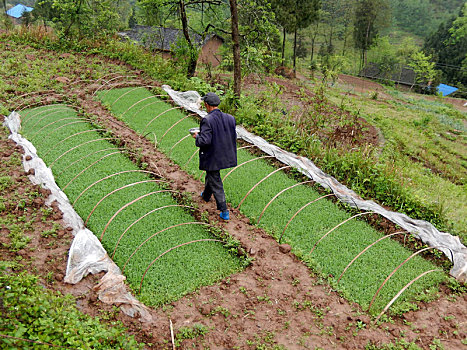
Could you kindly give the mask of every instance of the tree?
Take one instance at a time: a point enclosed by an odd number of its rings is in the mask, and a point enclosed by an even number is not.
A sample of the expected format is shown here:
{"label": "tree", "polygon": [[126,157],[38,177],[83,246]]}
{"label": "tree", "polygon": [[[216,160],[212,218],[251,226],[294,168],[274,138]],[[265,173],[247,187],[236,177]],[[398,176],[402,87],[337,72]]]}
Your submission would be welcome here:
{"label": "tree", "polygon": [[363,68],[366,63],[366,53],[372,45],[379,32],[379,30],[389,23],[388,16],[389,18],[389,8],[387,0],[358,0],[355,12],[354,27],[354,39],[355,47],[361,51],[361,67]]}
{"label": "tree", "polygon": [[467,4],[466,2],[460,12],[459,16],[455,19],[452,26],[449,30],[452,36],[453,40],[454,43],[459,42],[463,38],[467,37]]}
{"label": "tree", "polygon": [[414,70],[415,74],[416,83],[420,85],[431,85],[435,79],[437,75],[435,68],[435,63],[431,61],[431,56],[426,56],[423,52],[419,51],[412,54],[408,63],[408,66]]}
{"label": "tree", "polygon": [[[223,4],[222,0],[139,0],[138,3],[146,13],[145,12],[145,17],[149,19],[151,14],[154,14],[158,16],[165,13],[170,14],[176,14],[180,22],[181,29],[187,46],[187,50],[185,50],[187,57],[187,77],[189,78],[194,76],[196,70],[198,55],[198,48],[193,41],[192,36],[192,31],[190,31],[189,20],[187,13],[189,9],[194,9],[199,11],[203,6],[219,6]],[[150,24],[154,24],[162,22],[161,18],[160,20],[155,20]],[[209,27],[208,25],[205,30],[201,35],[204,37]]]}
{"label": "tree", "polygon": [[443,71],[443,79],[445,83],[456,85],[461,84],[467,86],[467,35],[455,35],[462,33],[463,26],[461,25],[463,20],[458,18],[465,18],[463,6],[458,16],[450,19],[439,26],[438,30],[427,38],[424,43],[423,50],[426,55],[431,55],[439,70]]}
{"label": "tree", "polygon": [[3,0],[4,13],[6,13],[7,9],[6,8],[6,0]]}
{"label": "tree", "polygon": [[233,50],[234,74],[234,93],[237,98],[240,98],[241,92],[241,69],[240,46],[239,24],[238,15],[238,9],[236,0],[230,0],[231,23]]}
{"label": "tree", "polygon": [[321,4],[320,0],[292,0],[278,1],[273,1],[273,7],[277,15],[277,20],[283,28],[284,38],[284,44],[286,32],[294,34],[293,57],[293,66],[294,72],[296,71],[297,41],[297,34],[299,29],[307,28],[312,22],[318,18],[318,14]]}
{"label": "tree", "polygon": [[104,36],[115,31],[119,24],[119,16],[114,1],[110,0],[44,0],[38,2],[34,14],[45,21],[48,20],[54,23],[59,35],[69,38],[71,37],[81,39],[85,37],[96,38]]}

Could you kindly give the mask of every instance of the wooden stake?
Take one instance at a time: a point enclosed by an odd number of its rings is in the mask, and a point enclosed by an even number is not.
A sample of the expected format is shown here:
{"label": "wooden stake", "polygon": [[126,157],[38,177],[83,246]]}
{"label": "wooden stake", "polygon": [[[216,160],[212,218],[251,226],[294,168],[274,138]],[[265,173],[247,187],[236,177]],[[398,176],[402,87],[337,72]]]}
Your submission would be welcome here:
{"label": "wooden stake", "polygon": [[174,336],[173,329],[173,325],[171,319],[169,319],[170,325],[171,338],[172,346],[173,350],[177,349],[175,347]]}

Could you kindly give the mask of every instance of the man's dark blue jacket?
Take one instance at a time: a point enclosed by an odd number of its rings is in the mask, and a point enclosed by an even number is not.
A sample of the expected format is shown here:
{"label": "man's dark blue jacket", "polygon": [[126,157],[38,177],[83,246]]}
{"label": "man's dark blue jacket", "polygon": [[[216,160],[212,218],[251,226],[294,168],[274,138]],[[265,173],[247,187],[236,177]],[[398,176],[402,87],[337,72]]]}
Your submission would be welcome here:
{"label": "man's dark blue jacket", "polygon": [[200,148],[199,158],[200,160],[199,169],[210,171],[223,169],[237,166],[236,128],[236,122],[234,116],[224,113],[218,109],[213,109],[206,117],[201,120],[200,127],[200,131],[196,139],[196,146]]}

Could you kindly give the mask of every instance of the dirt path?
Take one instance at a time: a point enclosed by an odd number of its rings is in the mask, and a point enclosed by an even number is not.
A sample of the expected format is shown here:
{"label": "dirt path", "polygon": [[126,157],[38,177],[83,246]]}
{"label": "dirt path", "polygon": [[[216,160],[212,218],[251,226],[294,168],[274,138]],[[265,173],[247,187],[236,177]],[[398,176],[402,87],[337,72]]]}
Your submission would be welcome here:
{"label": "dirt path", "polygon": [[[241,242],[242,246],[254,260],[250,267],[212,286],[203,287],[198,291],[166,306],[152,310],[154,321],[150,323],[143,323],[114,310],[112,306],[101,304],[92,288],[100,276],[90,276],[74,286],[63,283],[67,252],[72,237],[61,221],[61,214],[55,206],[51,220],[61,226],[56,237],[43,238],[40,233],[49,228],[40,220],[35,220],[33,224],[34,229],[31,233],[33,250],[24,249],[15,253],[2,249],[2,256],[13,260],[20,256],[42,275],[47,287],[76,295],[79,308],[89,314],[123,321],[137,337],[152,349],[171,349],[169,319],[176,333],[183,327],[193,327],[200,324],[207,327],[206,333],[180,342],[179,348],[244,349],[362,349],[369,344],[380,345],[400,341],[412,342],[424,349],[431,349],[439,341],[448,349],[461,349],[467,332],[467,320],[466,295],[455,298],[445,295],[432,303],[420,305],[420,310],[377,326],[371,325],[371,318],[355,304],[351,304],[339,295],[323,280],[314,274],[290,252],[290,247],[280,245],[266,233],[253,225],[236,210],[232,210],[232,220],[227,223],[219,223],[215,203],[203,203],[197,194],[202,191],[202,183],[188,175],[157,150],[152,143],[142,138],[108,113],[91,95],[96,88],[77,84],[66,93],[77,96],[77,102],[85,112],[97,117],[97,122],[125,141],[125,147],[134,150],[143,149],[144,162],[149,164],[149,170],[161,173],[170,183],[172,188],[190,193],[202,212],[208,212],[211,222],[221,226]],[[2,163],[7,163],[20,149],[14,148],[11,142],[2,137],[1,152]],[[32,186],[19,165],[12,173],[16,186],[9,189],[14,192],[20,187]],[[29,205],[37,212],[45,210],[43,199]],[[7,242],[9,234],[2,227],[1,240]],[[16,216],[24,214],[24,209],[15,208],[13,212]],[[152,81],[141,81],[141,85],[158,85]]]}

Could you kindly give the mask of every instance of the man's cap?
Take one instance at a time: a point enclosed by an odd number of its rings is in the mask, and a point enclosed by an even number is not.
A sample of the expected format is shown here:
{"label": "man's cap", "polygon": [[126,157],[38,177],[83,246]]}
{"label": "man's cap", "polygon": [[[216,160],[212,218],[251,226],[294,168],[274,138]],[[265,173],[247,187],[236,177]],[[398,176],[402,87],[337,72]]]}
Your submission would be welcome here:
{"label": "man's cap", "polygon": [[200,99],[208,104],[208,105],[213,106],[218,106],[220,103],[220,99],[216,94],[212,92],[208,92],[205,96]]}

